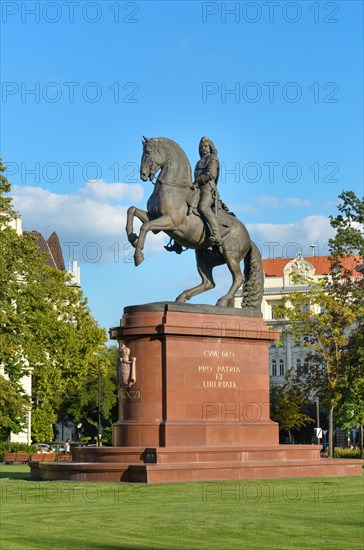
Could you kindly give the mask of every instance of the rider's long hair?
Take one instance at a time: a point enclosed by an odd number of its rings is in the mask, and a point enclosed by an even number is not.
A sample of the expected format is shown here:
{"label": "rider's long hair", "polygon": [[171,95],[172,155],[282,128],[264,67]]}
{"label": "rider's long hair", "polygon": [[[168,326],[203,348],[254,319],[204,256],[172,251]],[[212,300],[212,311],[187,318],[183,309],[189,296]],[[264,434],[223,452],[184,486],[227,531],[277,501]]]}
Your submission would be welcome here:
{"label": "rider's long hair", "polygon": [[204,141],[208,142],[210,149],[210,153],[215,156],[216,156],[216,158],[218,153],[216,148],[211,140],[205,136],[201,138],[199,148],[199,153],[200,151],[201,142]]}

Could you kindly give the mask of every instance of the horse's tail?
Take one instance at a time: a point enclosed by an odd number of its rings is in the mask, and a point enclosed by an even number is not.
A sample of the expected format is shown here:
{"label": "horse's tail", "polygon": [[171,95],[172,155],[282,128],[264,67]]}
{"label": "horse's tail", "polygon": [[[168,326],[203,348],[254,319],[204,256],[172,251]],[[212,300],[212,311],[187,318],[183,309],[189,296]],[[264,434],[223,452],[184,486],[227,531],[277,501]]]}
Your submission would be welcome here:
{"label": "horse's tail", "polygon": [[264,275],[261,256],[260,252],[256,244],[252,242],[251,247],[244,259],[244,273],[245,281],[243,287],[241,307],[260,310],[264,289]]}

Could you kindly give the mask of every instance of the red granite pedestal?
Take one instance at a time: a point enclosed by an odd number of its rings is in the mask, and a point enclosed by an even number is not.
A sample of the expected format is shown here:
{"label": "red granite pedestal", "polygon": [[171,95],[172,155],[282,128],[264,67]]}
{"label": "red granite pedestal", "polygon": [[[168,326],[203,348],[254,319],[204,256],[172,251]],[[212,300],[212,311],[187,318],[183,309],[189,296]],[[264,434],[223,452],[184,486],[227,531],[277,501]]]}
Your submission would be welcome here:
{"label": "red granite pedestal", "polygon": [[111,329],[111,337],[125,343],[136,358],[136,382],[129,390],[120,390],[119,420],[113,427],[113,447],[74,449],[72,463],[41,464],[32,468],[32,477],[49,480],[164,482],[222,480],[349,475],[362,475],[362,460],[320,460],[320,447],[311,445],[287,446],[278,444],[278,425],[269,419],[269,386],[268,345],[278,334],[269,330],[262,318],[249,316],[249,312],[236,309],[168,303],[156,303],[126,307],[119,327]]}

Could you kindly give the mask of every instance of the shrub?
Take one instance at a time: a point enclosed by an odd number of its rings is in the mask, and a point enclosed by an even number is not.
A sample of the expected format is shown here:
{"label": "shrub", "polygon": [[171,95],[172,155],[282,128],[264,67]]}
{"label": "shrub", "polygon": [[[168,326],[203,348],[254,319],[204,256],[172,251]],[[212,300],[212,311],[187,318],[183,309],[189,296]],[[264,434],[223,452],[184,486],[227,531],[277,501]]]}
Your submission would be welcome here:
{"label": "shrub", "polygon": [[360,459],[361,457],[361,453],[360,449],[353,449],[336,447],[334,450],[334,458],[341,458]]}
{"label": "shrub", "polygon": [[2,461],[5,453],[14,452],[22,452],[33,453],[37,451],[38,449],[38,445],[36,444],[29,445],[24,443],[10,442],[0,442],[0,461]]}

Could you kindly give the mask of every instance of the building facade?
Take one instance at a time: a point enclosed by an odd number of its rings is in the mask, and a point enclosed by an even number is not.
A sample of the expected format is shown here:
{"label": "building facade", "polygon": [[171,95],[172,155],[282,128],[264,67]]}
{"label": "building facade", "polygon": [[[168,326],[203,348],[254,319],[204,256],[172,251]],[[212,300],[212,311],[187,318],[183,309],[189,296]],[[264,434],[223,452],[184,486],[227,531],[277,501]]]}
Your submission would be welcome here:
{"label": "building facade", "polygon": [[[294,259],[285,258],[263,259],[264,279],[264,292],[261,309],[263,317],[267,324],[277,330],[283,330],[286,322],[275,315],[275,309],[279,304],[282,297],[297,291],[307,291],[310,287],[304,283],[310,279],[317,282],[330,273],[330,261],[329,256],[320,256],[302,257],[299,253]],[[302,369],[308,368],[307,359],[308,352],[307,348],[294,341],[291,336],[284,334],[282,345],[272,342],[269,352],[269,368],[271,384],[284,384],[287,371],[292,369],[293,372]],[[345,267],[352,269],[357,265],[357,258],[348,257],[345,262]],[[235,298],[235,307],[240,307],[241,297],[240,291]],[[297,284],[294,279],[294,274],[299,273],[301,282]],[[318,306],[314,305],[313,313],[319,313]],[[353,271],[354,277],[362,277],[359,273]],[[309,339],[311,334],[306,334],[303,339]]]}

